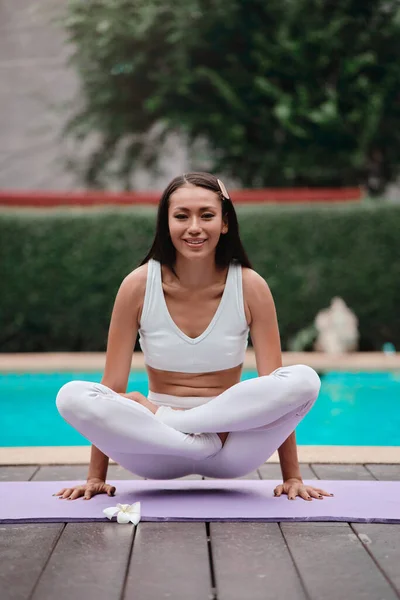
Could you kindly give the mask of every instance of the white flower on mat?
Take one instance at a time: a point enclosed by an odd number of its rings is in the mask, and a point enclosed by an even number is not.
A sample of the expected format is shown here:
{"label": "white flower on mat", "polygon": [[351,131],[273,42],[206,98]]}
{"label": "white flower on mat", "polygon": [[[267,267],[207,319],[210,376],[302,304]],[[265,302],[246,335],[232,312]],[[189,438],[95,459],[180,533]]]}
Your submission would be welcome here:
{"label": "white flower on mat", "polygon": [[137,526],[141,518],[141,506],[139,501],[131,505],[127,504],[118,504],[114,507],[107,508],[103,510],[103,513],[111,520],[113,516],[117,516],[117,523],[128,523],[130,522]]}

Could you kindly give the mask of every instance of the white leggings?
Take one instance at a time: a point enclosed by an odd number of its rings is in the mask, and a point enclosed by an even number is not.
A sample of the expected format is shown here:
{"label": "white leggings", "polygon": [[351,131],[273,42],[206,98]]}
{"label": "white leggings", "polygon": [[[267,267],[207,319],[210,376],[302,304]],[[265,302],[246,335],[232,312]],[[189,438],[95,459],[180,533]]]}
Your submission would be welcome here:
{"label": "white leggings", "polygon": [[[170,479],[195,473],[200,475],[218,478],[231,478],[243,476],[264,463],[290,435],[317,399],[320,387],[320,379],[314,370],[303,364],[278,369],[269,375],[240,382],[204,404],[187,410],[174,410],[167,406],[160,406],[155,415],[146,408],[134,401],[120,395],[102,384],[80,381],[71,381],[62,387],[57,396],[57,407],[63,418],[104,453],[131,472],[143,477],[154,479]],[[230,432],[223,447],[217,432]]]}

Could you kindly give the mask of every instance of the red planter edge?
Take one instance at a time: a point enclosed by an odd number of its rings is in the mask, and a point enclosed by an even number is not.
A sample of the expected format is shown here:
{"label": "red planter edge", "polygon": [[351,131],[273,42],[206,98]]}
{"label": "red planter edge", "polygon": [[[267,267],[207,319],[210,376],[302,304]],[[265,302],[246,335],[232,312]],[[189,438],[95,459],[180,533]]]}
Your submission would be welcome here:
{"label": "red planter edge", "polygon": [[[61,206],[82,206],[119,205],[158,205],[162,192],[123,192],[119,193],[95,191],[73,191],[69,192],[47,191],[28,191],[2,190],[0,194],[0,206],[19,207],[46,208]],[[317,188],[249,189],[231,190],[231,196],[234,204],[291,203],[322,202],[337,202],[360,201],[364,195],[361,187],[348,187],[346,188]]]}

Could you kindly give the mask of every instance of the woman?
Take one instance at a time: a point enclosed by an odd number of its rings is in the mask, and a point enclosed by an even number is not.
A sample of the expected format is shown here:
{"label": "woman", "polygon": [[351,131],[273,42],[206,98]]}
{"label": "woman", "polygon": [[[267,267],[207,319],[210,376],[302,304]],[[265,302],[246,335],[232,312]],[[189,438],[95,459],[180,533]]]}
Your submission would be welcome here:
{"label": "woman", "polygon": [[[244,475],[266,461],[278,448],[284,482],[274,490],[275,495],[287,494],[289,499],[299,496],[306,500],[331,495],[321,489],[303,485],[299,469],[294,429],[315,402],[320,388],[319,376],[309,367],[302,364],[282,369],[279,332],[273,299],[266,282],[252,269],[240,240],[235,210],[223,183],[211,174],[191,173],[173,179],[160,200],[154,243],[142,264],[124,279],[117,294],[110,323],[105,369],[101,384],[79,381],[68,382],[58,393],[57,406],[61,416],[93,443],[87,483],[63,490],[55,494],[64,499],[89,498],[99,493],[115,494],[115,488],[105,482],[109,457],[132,472],[147,478],[163,479],[180,477],[193,473],[219,478],[232,478]],[[132,353],[138,330],[149,379],[149,398],[137,392],[126,393]],[[250,330],[259,377],[239,382]]]}

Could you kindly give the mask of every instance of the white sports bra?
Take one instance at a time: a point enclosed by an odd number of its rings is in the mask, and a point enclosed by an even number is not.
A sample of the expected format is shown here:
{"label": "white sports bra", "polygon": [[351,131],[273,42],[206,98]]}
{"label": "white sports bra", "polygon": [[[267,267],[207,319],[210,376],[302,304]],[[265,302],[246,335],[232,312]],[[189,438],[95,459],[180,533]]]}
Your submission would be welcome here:
{"label": "white sports bra", "polygon": [[177,327],[168,310],[163,291],[162,284],[161,263],[150,258],[148,265],[146,288],[139,330],[139,343],[144,355],[145,363],[154,369],[186,373],[201,373],[218,371],[232,368],[243,363],[248,342],[249,329],[245,316],[242,283],[242,266],[235,262],[230,264],[223,294],[218,308],[206,330],[197,338],[190,338]]}

